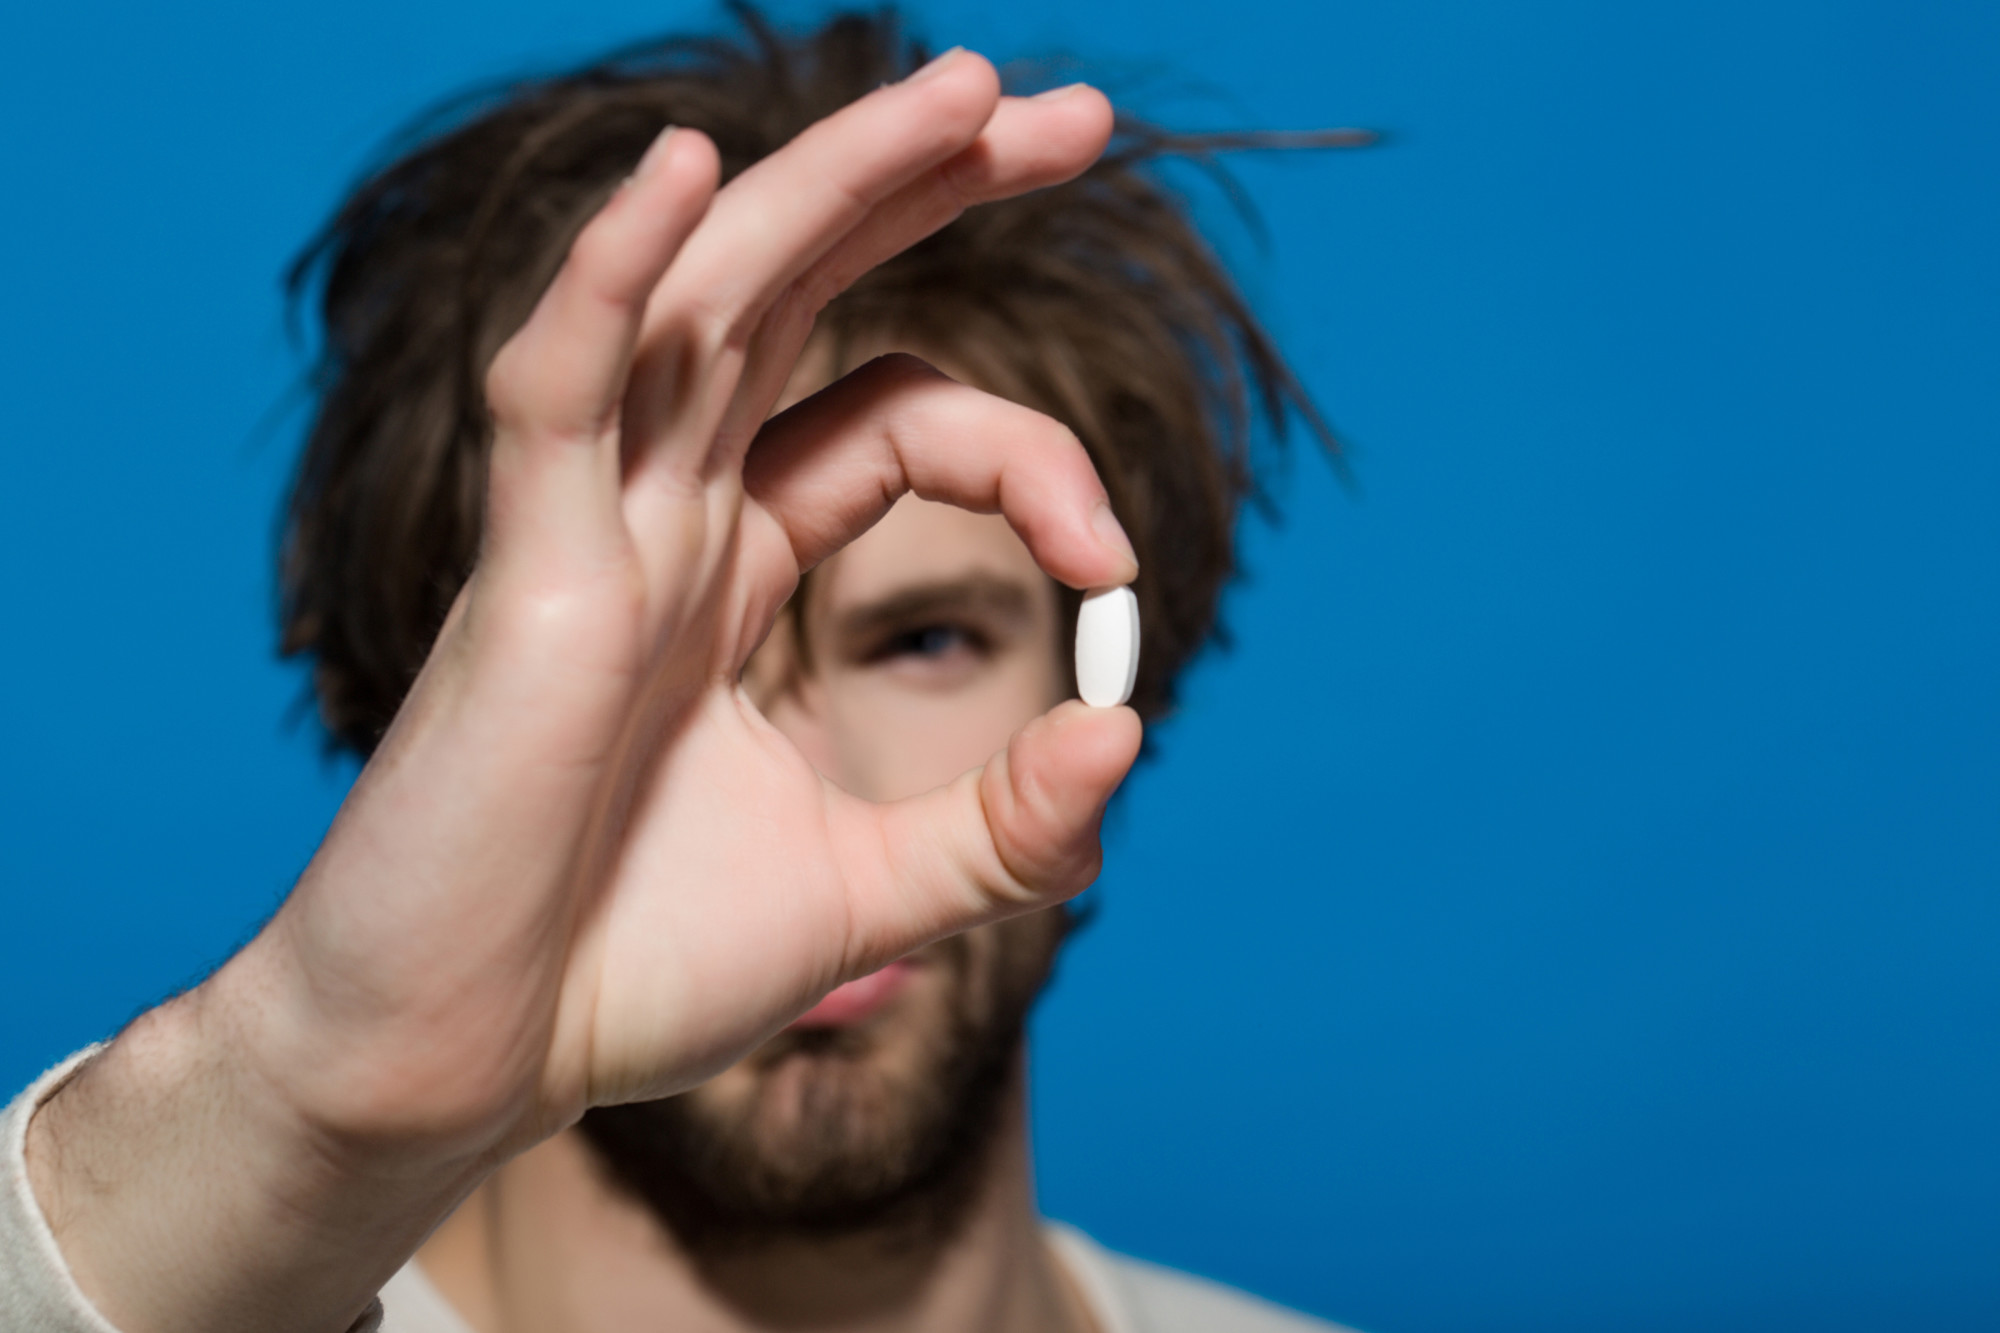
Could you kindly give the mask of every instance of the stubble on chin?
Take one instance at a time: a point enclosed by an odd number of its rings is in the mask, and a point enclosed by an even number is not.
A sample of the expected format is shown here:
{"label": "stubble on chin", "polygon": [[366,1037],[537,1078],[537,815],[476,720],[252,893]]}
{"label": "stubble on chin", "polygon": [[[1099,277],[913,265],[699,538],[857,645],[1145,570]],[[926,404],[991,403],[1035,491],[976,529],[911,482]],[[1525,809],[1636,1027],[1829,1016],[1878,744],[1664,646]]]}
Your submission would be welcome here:
{"label": "stubble on chin", "polygon": [[871,1236],[890,1249],[925,1248],[955,1235],[977,1193],[1002,1119],[1018,1089],[1026,1017],[1051,970],[1070,917],[1058,908],[941,942],[919,954],[924,975],[882,1016],[854,1026],[787,1030],[706,1085],[668,1100],[591,1110],[579,1126],[614,1186],[641,1201],[689,1252],[719,1254],[802,1240]]}

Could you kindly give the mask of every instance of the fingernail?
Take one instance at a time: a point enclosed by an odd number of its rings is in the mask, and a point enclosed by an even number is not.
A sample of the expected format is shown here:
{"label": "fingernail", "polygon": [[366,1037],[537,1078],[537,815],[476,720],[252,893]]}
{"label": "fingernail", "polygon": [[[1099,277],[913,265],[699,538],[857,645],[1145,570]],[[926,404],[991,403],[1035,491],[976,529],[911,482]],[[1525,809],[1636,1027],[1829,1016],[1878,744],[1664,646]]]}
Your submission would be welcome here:
{"label": "fingernail", "polygon": [[964,46],[955,46],[934,58],[904,80],[905,84],[912,84],[929,78],[938,73],[964,51]]}
{"label": "fingernail", "polygon": [[1110,508],[1108,502],[1100,501],[1091,514],[1090,521],[1093,531],[1106,548],[1130,561],[1136,573],[1138,565],[1137,557],[1129,538]]}
{"label": "fingernail", "polygon": [[649,147],[633,172],[632,180],[644,179],[663,160],[669,144],[674,134],[676,127],[669,124],[656,138]]}
{"label": "fingernail", "polygon": [[1045,91],[1035,95],[1027,100],[1038,101],[1057,101],[1068,97],[1089,85],[1078,82]]}

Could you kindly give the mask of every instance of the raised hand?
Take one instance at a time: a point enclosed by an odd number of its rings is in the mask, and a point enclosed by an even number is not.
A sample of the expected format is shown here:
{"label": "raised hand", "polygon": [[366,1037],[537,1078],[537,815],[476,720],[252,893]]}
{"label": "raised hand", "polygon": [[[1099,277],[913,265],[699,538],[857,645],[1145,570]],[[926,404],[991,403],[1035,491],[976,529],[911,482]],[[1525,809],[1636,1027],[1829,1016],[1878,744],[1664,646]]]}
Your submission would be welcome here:
{"label": "raised hand", "polygon": [[718,192],[714,149],[698,133],[671,131],[581,235],[543,301],[493,365],[487,387],[495,425],[485,548],[421,676],[306,875],[269,927],[207,985],[139,1022],[37,1116],[30,1148],[34,1182],[83,1287],[127,1333],[186,1328],[338,1328],[483,1173],[596,1104],[665,1094],[712,1074],[836,985],[940,935],[1067,897],[1096,873],[1098,816],[1139,748],[1134,714],[1067,704],[1027,727],[986,767],[931,795],[874,807],[825,783],[743,695],[737,676],[804,571],[861,533],[905,491],[1007,516],[1047,572],[1076,587],[1126,582],[1137,571],[1082,447],[1057,424],[896,357],[877,362],[766,423],[818,309],[852,279],[976,203],[1073,176],[1103,150],[1110,108],[1087,88],[1032,101],[1003,99],[985,61],[957,52],[828,119]]}

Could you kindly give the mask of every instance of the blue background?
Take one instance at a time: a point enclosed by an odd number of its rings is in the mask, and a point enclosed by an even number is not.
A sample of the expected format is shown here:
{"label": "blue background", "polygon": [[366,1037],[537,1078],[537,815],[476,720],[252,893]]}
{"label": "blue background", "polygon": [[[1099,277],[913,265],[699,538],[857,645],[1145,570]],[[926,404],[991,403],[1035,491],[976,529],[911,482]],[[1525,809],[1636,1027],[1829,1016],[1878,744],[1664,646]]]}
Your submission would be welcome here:
{"label": "blue background", "polygon": [[[1191,128],[1372,123],[1403,137],[1376,154],[1242,162],[1269,246],[1205,203],[1253,295],[1356,447],[1357,493],[1302,451],[1283,486],[1287,520],[1250,530],[1234,653],[1207,659],[1113,827],[1100,921],[1076,946],[1039,1021],[1035,1091],[1044,1204],[1121,1248],[1209,1273],[1376,1331],[2000,1327],[2000,458],[1994,425],[2000,361],[2000,8],[1969,3],[1394,4],[953,2],[925,9],[928,32],[1005,57],[1056,48],[1102,59],[1142,108]],[[202,972],[254,928],[310,854],[349,777],[294,718],[301,678],[271,656],[271,523],[300,423],[274,277],[386,133],[442,93],[716,13],[614,0],[163,6],[15,5],[0,25],[0,122],[6,125],[0,591],[10,616],[0,667],[1,1082],[11,1085]]]}

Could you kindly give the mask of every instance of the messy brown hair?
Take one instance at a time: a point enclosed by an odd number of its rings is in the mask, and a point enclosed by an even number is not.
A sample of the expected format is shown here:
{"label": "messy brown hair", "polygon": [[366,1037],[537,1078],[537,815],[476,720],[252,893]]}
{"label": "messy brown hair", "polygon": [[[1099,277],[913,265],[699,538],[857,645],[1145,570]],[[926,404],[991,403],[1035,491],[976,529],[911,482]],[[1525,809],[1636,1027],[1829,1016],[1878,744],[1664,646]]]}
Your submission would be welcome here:
{"label": "messy brown hair", "polygon": [[[847,103],[922,66],[930,54],[889,11],[839,14],[807,34],[782,33],[751,9],[736,5],[737,38],[675,37],[632,47],[575,72],[461,99],[418,123],[395,160],[362,181],[293,265],[288,284],[296,308],[316,297],[325,336],[312,377],[317,407],[289,503],[281,555],[281,651],[311,657],[321,715],[335,745],[368,755],[399,707],[478,551],[490,430],[481,390],[486,364],[532,309],[579,229],[667,123],[698,128],[715,141],[727,180]],[[1087,446],[1141,561],[1142,658],[1132,704],[1150,720],[1169,709],[1175,677],[1214,632],[1219,594],[1232,573],[1234,517],[1254,483],[1250,440],[1260,415],[1279,437],[1294,416],[1333,444],[1308,398],[1174,193],[1150,169],[1168,155],[1204,156],[1232,140],[1174,136],[1123,117],[1109,152],[1077,181],[978,208],[861,279],[822,314],[817,328],[844,367],[847,347],[917,347],[952,364],[984,388],[1063,420]]]}

